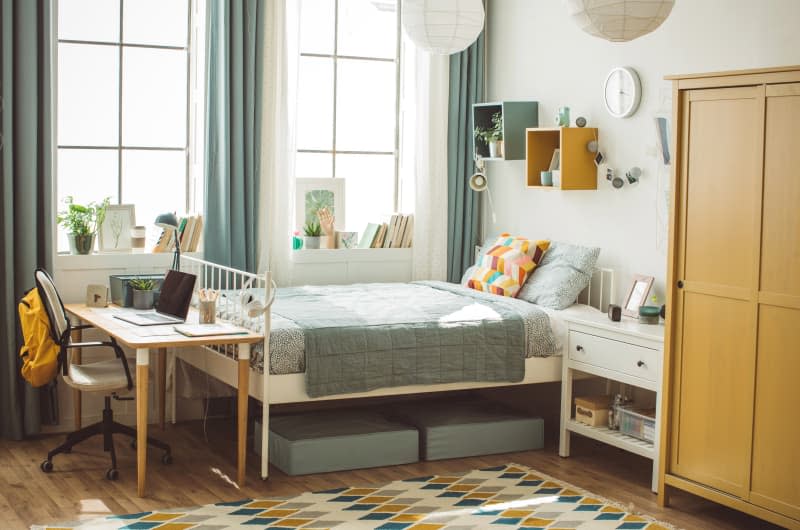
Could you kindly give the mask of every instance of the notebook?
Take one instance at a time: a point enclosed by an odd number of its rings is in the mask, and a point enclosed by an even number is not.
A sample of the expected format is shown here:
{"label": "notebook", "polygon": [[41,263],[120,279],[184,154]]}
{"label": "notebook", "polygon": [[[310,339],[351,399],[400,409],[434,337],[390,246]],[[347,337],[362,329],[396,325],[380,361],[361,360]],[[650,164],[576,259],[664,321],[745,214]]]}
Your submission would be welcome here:
{"label": "notebook", "polygon": [[229,335],[236,334],[245,334],[249,333],[246,329],[226,323],[216,323],[214,324],[186,324],[176,325],[173,329],[184,335],[193,337],[202,336]]}
{"label": "notebook", "polygon": [[175,270],[169,270],[162,284],[157,304],[153,311],[134,313],[120,313],[114,317],[139,326],[146,326],[183,323],[186,319],[191,301],[196,278],[194,274],[187,273]]}

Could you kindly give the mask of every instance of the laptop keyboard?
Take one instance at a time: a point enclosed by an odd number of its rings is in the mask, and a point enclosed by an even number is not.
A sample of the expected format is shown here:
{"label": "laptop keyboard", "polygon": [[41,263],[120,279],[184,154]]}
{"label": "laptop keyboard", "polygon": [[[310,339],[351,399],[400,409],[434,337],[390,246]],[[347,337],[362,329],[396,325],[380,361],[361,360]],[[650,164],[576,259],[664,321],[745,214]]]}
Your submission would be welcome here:
{"label": "laptop keyboard", "polygon": [[136,315],[156,322],[167,322],[174,321],[174,318],[167,317],[154,313],[144,313]]}

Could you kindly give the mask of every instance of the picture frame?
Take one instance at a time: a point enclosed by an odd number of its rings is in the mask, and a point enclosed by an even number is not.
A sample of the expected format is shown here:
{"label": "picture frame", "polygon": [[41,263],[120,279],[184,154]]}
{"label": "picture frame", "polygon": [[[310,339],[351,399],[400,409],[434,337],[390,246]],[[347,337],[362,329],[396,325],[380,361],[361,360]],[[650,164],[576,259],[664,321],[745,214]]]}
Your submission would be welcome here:
{"label": "picture frame", "polygon": [[342,230],[346,227],[345,206],[345,179],[339,178],[296,178],[295,229],[302,231],[305,224],[310,221],[319,222],[316,213],[321,207],[328,207],[334,217],[334,223],[337,230]]}
{"label": "picture frame", "polygon": [[560,149],[556,148],[553,153],[548,170],[553,171],[560,170]]}
{"label": "picture frame", "polygon": [[625,300],[622,310],[623,315],[639,318],[639,307],[645,304],[654,280],[653,276],[634,275],[632,283]]}
{"label": "picture frame", "polygon": [[337,248],[344,249],[348,249],[357,248],[359,243],[358,238],[358,233],[350,231],[337,231]]}
{"label": "picture frame", "polygon": [[132,248],[131,228],[135,227],[135,206],[132,204],[124,204],[120,205],[109,205],[106,209],[105,217],[102,224],[98,229],[98,246],[99,252],[130,252]]}

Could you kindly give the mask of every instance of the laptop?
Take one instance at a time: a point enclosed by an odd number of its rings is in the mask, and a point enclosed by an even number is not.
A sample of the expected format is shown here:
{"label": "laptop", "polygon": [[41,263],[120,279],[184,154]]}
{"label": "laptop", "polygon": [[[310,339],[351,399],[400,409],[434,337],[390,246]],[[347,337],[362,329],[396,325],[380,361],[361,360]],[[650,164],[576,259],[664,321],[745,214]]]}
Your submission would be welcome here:
{"label": "laptop", "polygon": [[153,311],[133,313],[124,313],[113,316],[119,319],[140,326],[160,325],[181,323],[185,322],[191,302],[194,287],[196,279],[196,275],[175,270],[169,270],[162,284],[158,301]]}

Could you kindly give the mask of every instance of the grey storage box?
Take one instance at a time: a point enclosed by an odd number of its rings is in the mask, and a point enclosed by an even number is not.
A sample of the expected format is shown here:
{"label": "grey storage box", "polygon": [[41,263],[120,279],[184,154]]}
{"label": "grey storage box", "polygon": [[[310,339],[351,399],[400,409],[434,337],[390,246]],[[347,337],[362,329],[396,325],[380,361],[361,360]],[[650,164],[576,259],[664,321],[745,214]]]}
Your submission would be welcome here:
{"label": "grey storage box", "polygon": [[133,274],[129,275],[110,275],[109,279],[111,299],[112,303],[124,307],[131,307],[133,304],[133,291],[130,287],[128,281],[135,278],[154,279],[156,284],[154,298],[154,302],[157,302],[158,295],[165,276],[164,274]]}
{"label": "grey storage box", "polygon": [[[269,461],[288,475],[297,475],[403,464],[418,461],[419,450],[417,430],[405,424],[388,420],[381,413],[368,409],[349,409],[314,412],[270,417],[269,452]],[[261,426],[257,421],[254,442],[257,455],[261,452]]]}
{"label": "grey storage box", "polygon": [[426,461],[481,455],[541,449],[544,444],[544,423],[542,419],[518,413],[498,404],[484,401],[427,401],[407,403],[394,408],[392,417],[416,426],[420,433],[421,458]]}

